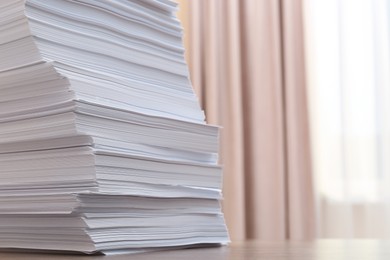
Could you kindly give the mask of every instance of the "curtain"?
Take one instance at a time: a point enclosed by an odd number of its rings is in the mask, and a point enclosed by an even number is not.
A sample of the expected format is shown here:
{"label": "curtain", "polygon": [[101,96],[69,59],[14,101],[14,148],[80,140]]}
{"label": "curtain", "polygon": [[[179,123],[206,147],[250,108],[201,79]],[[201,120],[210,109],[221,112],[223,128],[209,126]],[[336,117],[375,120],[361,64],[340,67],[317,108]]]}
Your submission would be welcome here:
{"label": "curtain", "polygon": [[310,0],[305,2],[305,12],[308,89],[310,104],[310,125],[312,136],[313,168],[315,179],[317,222],[318,237],[326,238],[390,238],[390,80],[390,43],[389,39],[390,9],[389,0],[326,0]]}
{"label": "curtain", "polygon": [[221,162],[224,166],[223,208],[231,237],[233,241],[249,239],[278,240],[289,239],[308,239],[315,236],[314,199],[312,181],[305,78],[304,40],[302,18],[302,0],[182,0],[179,16],[183,22],[188,62],[193,86],[206,113],[208,123],[221,125]]}

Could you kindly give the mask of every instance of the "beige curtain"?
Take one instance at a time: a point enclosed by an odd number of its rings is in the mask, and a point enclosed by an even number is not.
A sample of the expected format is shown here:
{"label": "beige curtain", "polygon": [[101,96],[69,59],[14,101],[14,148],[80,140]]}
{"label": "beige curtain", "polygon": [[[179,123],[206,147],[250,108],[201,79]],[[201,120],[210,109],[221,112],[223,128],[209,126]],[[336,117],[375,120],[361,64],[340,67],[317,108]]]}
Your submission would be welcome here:
{"label": "beige curtain", "polygon": [[208,123],[222,125],[221,161],[224,166],[224,200],[223,205],[230,234],[233,241],[249,239],[275,240],[290,239],[311,239],[314,235],[314,212],[306,101],[304,54],[302,23],[301,0],[180,0],[181,10],[179,14],[185,30],[185,42],[192,83],[206,112]]}

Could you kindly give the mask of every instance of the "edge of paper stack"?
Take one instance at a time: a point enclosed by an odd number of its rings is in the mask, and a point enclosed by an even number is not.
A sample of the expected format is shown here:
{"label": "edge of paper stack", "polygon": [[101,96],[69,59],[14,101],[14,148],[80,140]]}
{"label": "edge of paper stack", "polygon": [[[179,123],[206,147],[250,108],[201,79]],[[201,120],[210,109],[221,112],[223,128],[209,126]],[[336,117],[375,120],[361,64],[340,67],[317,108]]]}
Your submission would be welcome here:
{"label": "edge of paper stack", "polygon": [[163,248],[226,244],[229,240],[220,204],[221,196],[222,170],[218,162],[218,127],[205,124],[204,116],[190,83],[182,42],[182,28],[175,16],[177,5],[169,0],[117,0],[107,1],[85,0],[5,0],[0,3],[0,248],[16,250],[41,250],[105,254],[149,251]]}

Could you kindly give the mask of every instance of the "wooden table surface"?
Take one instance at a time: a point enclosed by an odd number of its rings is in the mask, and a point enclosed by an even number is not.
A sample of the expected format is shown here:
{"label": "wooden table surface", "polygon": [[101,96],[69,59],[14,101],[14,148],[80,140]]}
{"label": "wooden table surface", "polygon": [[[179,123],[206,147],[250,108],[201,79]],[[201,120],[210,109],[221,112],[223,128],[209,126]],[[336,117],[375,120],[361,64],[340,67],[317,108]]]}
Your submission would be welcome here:
{"label": "wooden table surface", "polygon": [[143,260],[148,259],[167,260],[181,259],[192,260],[220,260],[224,259],[235,260],[253,260],[257,259],[274,260],[288,259],[291,260],[342,260],[374,260],[383,259],[390,260],[390,241],[370,240],[319,240],[310,242],[258,242],[254,241],[243,243],[234,243],[226,247],[210,248],[186,249],[137,254],[133,255],[99,256],[61,255],[49,254],[27,253],[16,253],[0,252],[0,260],[82,260],[103,260],[123,260],[128,259]]}

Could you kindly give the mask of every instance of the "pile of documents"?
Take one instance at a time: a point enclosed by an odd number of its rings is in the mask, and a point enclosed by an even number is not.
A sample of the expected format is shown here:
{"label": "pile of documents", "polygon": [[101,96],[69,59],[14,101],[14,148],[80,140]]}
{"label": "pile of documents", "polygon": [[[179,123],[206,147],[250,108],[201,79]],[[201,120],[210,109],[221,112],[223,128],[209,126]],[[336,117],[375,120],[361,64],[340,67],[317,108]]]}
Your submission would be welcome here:
{"label": "pile of documents", "polygon": [[229,239],[220,205],[221,195],[222,170],[218,163],[218,127],[205,124],[204,114],[192,89],[184,56],[181,25],[175,16],[177,5],[169,0],[5,0],[0,3],[0,248],[93,253],[116,253],[135,252],[172,247],[227,244]]}

